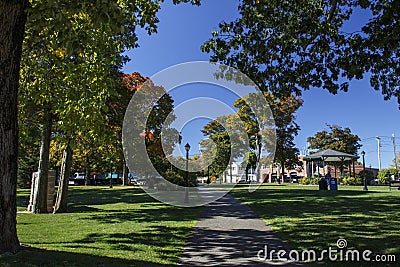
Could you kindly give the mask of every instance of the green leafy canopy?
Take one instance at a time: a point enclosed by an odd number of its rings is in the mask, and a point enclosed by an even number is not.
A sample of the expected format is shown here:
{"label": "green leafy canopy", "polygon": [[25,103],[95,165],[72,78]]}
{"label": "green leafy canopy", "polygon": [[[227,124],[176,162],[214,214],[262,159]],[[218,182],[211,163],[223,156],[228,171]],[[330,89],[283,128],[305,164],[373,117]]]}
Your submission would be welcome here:
{"label": "green leafy canopy", "polygon": [[[400,105],[400,67],[399,63],[400,49],[400,29],[399,16],[400,2],[396,0],[331,0],[306,0],[292,1],[270,0],[241,0],[239,6],[240,17],[234,21],[220,23],[218,31],[212,32],[212,38],[203,44],[202,50],[211,54],[211,61],[217,61],[237,68],[248,75],[264,91],[272,92],[279,95],[300,94],[304,90],[314,87],[323,88],[335,94],[340,90],[347,91],[349,86],[349,80],[370,76],[371,86],[376,90],[380,90],[386,100],[396,96]],[[344,25],[353,19],[352,13],[357,9],[369,10],[370,18],[357,32],[344,32]]]}

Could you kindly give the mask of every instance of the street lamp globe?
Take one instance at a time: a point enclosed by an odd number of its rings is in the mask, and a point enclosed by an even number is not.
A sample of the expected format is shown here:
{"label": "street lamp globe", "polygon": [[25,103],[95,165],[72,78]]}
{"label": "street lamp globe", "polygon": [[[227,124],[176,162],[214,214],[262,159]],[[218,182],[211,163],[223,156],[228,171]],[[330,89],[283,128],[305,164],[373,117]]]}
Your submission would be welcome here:
{"label": "street lamp globe", "polygon": [[190,149],[191,147],[188,143],[184,146],[186,151],[188,152]]}

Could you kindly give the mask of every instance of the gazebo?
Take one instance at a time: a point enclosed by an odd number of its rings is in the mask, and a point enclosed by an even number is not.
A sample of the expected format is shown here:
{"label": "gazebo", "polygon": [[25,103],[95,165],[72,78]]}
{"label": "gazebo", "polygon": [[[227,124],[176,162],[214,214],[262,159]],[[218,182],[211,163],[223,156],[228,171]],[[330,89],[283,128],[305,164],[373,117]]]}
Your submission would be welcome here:
{"label": "gazebo", "polygon": [[[310,155],[304,157],[303,160],[306,161],[306,172],[308,177],[314,176],[313,163],[316,162],[321,162],[323,163],[323,167],[325,167],[326,162],[331,162],[335,163],[340,162],[341,164],[341,177],[345,176],[344,175],[344,163],[347,162],[351,162],[351,163],[353,167],[353,174],[355,178],[355,166],[354,162],[359,158],[358,156],[334,150],[329,149],[327,150],[320,151]],[[318,175],[319,173],[319,164],[318,166]],[[336,167],[335,169],[335,177],[336,175]],[[351,170],[350,172],[350,177],[351,175]]]}

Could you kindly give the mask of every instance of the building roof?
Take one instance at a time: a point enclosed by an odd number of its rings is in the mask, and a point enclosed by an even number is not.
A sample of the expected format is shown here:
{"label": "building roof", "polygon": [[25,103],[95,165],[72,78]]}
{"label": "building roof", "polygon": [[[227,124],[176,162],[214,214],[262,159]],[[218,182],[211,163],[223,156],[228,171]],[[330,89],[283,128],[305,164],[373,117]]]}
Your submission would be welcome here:
{"label": "building roof", "polygon": [[353,160],[358,158],[358,156],[349,154],[347,153],[341,152],[334,150],[329,149],[327,150],[320,151],[310,155],[304,157],[303,160],[309,161],[313,161],[320,160],[329,162],[340,161]]}

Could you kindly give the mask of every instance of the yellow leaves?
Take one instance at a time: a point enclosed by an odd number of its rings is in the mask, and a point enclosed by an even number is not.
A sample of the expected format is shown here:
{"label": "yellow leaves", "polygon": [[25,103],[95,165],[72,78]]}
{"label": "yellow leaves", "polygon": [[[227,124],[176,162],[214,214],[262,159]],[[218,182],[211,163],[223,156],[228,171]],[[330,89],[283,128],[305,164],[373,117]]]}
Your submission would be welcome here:
{"label": "yellow leaves", "polygon": [[64,48],[59,48],[55,50],[53,50],[53,54],[60,59],[64,59],[66,56],[66,48],[62,47]]}
{"label": "yellow leaves", "polygon": [[88,19],[89,17],[90,16],[86,13],[80,12],[76,14],[75,13],[74,17],[80,19]]}

